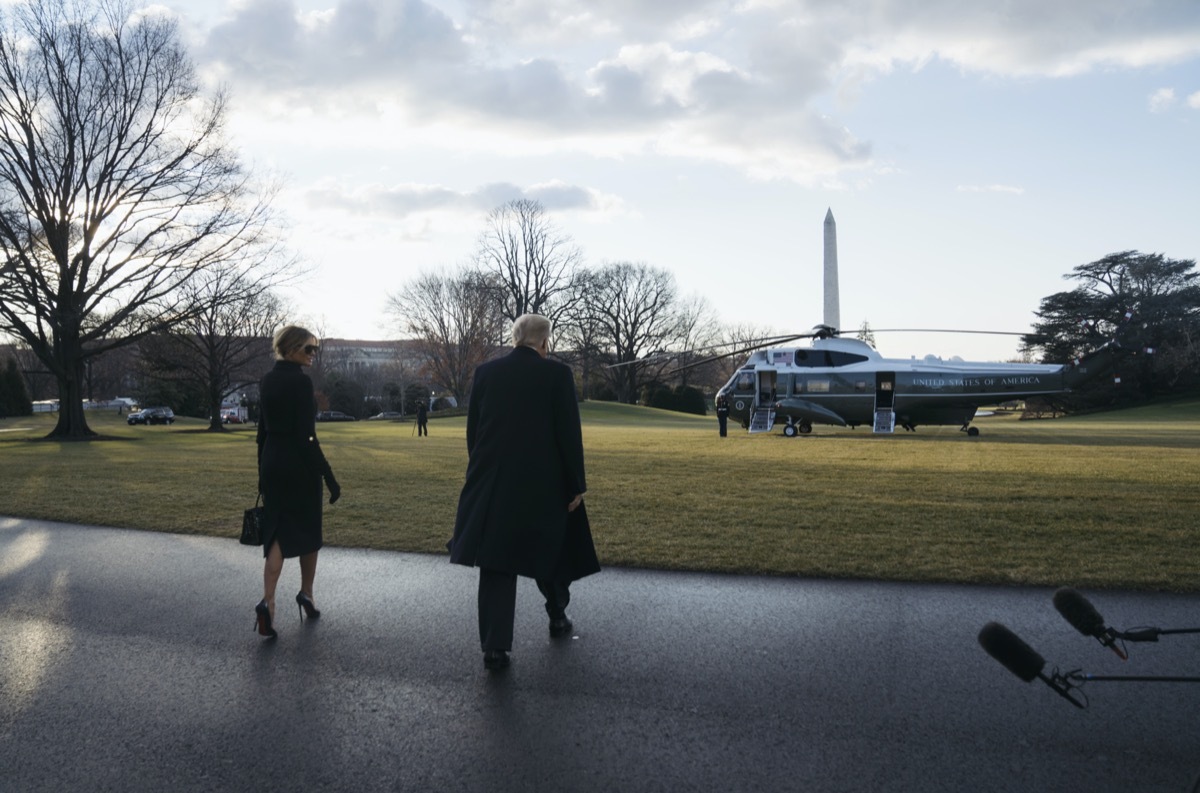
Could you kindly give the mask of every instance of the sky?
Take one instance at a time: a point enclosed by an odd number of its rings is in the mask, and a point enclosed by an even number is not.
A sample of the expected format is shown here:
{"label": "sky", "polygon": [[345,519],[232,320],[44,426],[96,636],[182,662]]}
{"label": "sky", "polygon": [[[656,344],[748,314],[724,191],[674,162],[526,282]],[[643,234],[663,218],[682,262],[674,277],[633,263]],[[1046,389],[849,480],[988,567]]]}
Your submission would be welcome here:
{"label": "sky", "polygon": [[[311,272],[289,295],[298,315],[331,337],[398,338],[385,298],[421,274],[469,264],[489,210],[514,198],[538,199],[555,225],[579,244],[589,265],[639,261],[674,273],[682,297],[703,296],[724,324],[747,323],[782,332],[803,332],[822,321],[823,221],[831,209],[838,225],[842,328],[963,328],[1026,333],[1042,298],[1076,285],[1063,277],[1076,266],[1124,249],[1200,259],[1200,4],[1194,0],[737,0],[166,0],[153,8],[175,15],[201,77],[230,91],[229,135],[248,165],[283,181],[275,206],[287,222],[286,239]],[[1015,336],[905,334],[876,337],[883,355],[1005,360],[1017,354]]]}

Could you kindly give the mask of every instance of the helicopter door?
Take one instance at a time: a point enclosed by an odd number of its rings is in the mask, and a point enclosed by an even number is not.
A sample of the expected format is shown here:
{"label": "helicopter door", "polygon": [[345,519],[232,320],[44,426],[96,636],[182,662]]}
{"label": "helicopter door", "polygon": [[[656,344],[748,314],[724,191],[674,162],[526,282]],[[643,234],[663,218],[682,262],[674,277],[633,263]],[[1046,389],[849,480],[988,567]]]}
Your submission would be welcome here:
{"label": "helicopter door", "polygon": [[778,373],[774,370],[758,370],[757,375],[758,380],[755,398],[755,405],[751,415],[749,430],[751,434],[769,432],[773,427],[775,417],[776,381]]}
{"label": "helicopter door", "polygon": [[889,434],[894,431],[895,419],[894,406],[896,377],[894,372],[877,372],[876,377],[876,390],[873,432],[878,433]]}
{"label": "helicopter door", "polygon": [[759,370],[757,374],[759,379],[758,388],[758,392],[756,401],[759,406],[773,406],[775,401],[777,373],[775,370]]}

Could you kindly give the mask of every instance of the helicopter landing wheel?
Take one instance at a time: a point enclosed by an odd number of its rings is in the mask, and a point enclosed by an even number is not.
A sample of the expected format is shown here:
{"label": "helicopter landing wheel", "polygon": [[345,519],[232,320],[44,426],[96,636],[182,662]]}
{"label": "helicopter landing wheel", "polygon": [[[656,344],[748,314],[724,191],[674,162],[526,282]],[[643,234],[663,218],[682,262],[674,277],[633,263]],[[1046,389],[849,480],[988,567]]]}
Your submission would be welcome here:
{"label": "helicopter landing wheel", "polygon": [[980,434],[980,430],[976,427],[969,427],[965,430],[969,437],[976,437]]}
{"label": "helicopter landing wheel", "polygon": [[787,437],[791,438],[796,436],[798,434],[797,430],[797,426],[794,424],[787,424],[783,429],[783,434]]}
{"label": "helicopter landing wheel", "polygon": [[799,425],[799,432],[802,434],[808,434],[812,432],[812,426],[810,422],[806,421],[802,421]]}

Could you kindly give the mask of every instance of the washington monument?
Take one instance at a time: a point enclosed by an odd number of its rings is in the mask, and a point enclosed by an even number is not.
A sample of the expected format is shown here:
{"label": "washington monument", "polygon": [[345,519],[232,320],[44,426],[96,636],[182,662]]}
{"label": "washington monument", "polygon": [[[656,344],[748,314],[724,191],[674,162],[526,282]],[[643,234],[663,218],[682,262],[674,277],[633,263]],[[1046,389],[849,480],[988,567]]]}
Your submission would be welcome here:
{"label": "washington monument", "polygon": [[840,320],[838,276],[838,265],[836,224],[830,208],[824,220],[824,313],[823,324],[836,329],[841,330]]}

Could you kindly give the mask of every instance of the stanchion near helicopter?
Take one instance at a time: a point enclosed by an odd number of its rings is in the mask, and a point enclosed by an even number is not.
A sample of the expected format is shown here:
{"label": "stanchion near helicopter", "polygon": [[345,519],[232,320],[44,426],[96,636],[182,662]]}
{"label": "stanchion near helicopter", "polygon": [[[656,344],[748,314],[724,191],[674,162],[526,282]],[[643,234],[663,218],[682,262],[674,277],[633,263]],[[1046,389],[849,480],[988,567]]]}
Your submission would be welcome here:
{"label": "stanchion near helicopter", "polygon": [[[877,433],[892,434],[897,426],[912,432],[918,425],[957,425],[970,436],[979,435],[979,429],[970,425],[980,407],[1010,401],[1064,394],[1112,370],[1120,346],[1113,340],[1069,364],[979,363],[928,357],[921,359],[887,359],[864,341],[840,336],[837,277],[836,229],[831,211],[825,218],[825,323],[806,334],[779,337],[729,353],[712,356],[674,370],[678,371],[736,355],[751,353],[716,396],[728,405],[730,417],[752,433],[767,433],[779,426],[788,438],[810,433],[814,424],[854,427],[867,424]],[[905,329],[917,332],[994,333],[990,331],[956,331]],[[809,340],[808,346],[797,346],[796,341]],[[873,333],[898,332],[887,328]]]}

